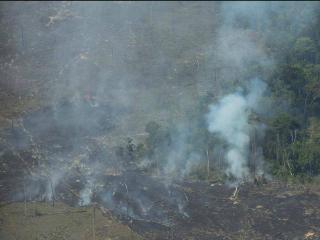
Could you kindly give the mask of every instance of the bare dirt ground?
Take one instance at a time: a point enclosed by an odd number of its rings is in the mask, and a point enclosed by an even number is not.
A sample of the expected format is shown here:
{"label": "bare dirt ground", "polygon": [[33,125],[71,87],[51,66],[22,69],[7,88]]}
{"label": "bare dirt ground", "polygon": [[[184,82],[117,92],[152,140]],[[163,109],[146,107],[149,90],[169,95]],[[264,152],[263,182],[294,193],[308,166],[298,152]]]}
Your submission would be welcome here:
{"label": "bare dirt ground", "polygon": [[97,209],[95,210],[94,225],[93,222],[93,207],[74,208],[58,202],[53,208],[50,204],[44,203],[30,203],[30,202],[25,205],[22,203],[12,203],[7,205],[3,205],[0,210],[1,218],[0,239],[6,240],[17,239],[37,239],[41,240],[54,239],[58,240],[65,239],[71,240],[100,239],[132,239],[137,240],[143,239],[126,226],[120,223],[110,215],[102,214],[102,212]]}

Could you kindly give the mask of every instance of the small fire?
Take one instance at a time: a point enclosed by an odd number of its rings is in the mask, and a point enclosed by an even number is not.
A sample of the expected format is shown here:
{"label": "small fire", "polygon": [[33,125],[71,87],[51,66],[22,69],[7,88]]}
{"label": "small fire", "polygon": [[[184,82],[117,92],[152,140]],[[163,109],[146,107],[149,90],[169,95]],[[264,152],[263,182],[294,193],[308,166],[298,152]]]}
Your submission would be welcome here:
{"label": "small fire", "polygon": [[79,58],[82,60],[87,60],[88,58],[88,56],[86,54],[82,53],[80,53]]}
{"label": "small fire", "polygon": [[315,237],[316,234],[312,231],[309,231],[304,234],[304,239],[310,239],[314,237]]}
{"label": "small fire", "polygon": [[121,175],[121,170],[120,170],[116,168],[110,167],[112,168],[107,168],[105,172],[106,175],[117,176]]}

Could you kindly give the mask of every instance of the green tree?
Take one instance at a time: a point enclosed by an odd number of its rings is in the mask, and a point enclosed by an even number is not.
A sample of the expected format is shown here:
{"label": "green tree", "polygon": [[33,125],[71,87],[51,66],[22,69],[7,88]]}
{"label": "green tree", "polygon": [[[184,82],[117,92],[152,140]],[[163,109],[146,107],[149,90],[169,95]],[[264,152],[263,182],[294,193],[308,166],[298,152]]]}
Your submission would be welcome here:
{"label": "green tree", "polygon": [[168,129],[163,129],[159,124],[154,121],[152,121],[146,124],[145,130],[148,134],[148,136],[146,140],[146,154],[154,163],[157,170],[160,170],[163,165],[166,161],[166,157],[169,152],[169,150],[171,143],[171,137],[170,133]]}
{"label": "green tree", "polygon": [[311,38],[307,37],[301,37],[297,39],[294,45],[293,51],[294,57],[298,60],[303,63],[315,63],[316,59],[316,47],[314,42]]}

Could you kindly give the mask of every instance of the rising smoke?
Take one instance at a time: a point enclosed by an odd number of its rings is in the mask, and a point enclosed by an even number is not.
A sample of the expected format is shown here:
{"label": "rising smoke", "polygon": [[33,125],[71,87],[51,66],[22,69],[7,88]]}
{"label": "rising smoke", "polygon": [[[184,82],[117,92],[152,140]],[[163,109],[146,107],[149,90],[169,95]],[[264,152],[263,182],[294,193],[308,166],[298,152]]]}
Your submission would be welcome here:
{"label": "rising smoke", "polygon": [[208,130],[212,133],[217,133],[227,144],[227,150],[225,154],[225,158],[227,165],[226,173],[230,176],[231,175],[239,179],[243,179],[249,176],[248,162],[249,156],[249,144],[251,135],[254,130],[261,131],[265,128],[261,126],[250,122],[250,115],[260,107],[259,103],[263,94],[266,89],[266,84],[260,80],[251,80],[247,95],[240,90],[232,94],[225,96],[217,103],[209,106],[210,111],[207,116],[208,126]]}
{"label": "rising smoke", "polygon": [[[51,180],[44,184],[44,190],[32,181],[26,190],[33,196],[44,192],[44,198],[52,199],[56,188],[68,177],[69,172],[79,172],[82,177],[72,176],[81,187],[79,205],[91,205],[97,184],[107,185],[107,181],[103,177],[107,169],[125,170],[128,164],[118,161],[110,149],[124,138],[144,133],[146,123],[152,120],[166,125],[170,122],[178,129],[172,135],[172,143],[158,150],[165,158],[163,173],[182,179],[190,173],[194,167],[202,163],[206,156],[194,146],[197,140],[204,137],[207,131],[194,136],[193,131],[201,127],[213,134],[217,134],[226,144],[226,149],[213,149],[223,153],[226,165],[226,173],[240,179],[249,177],[250,140],[254,131],[263,136],[263,125],[250,119],[255,113],[264,114],[266,110],[262,97],[268,85],[263,81],[276,62],[274,56],[268,55],[268,46],[260,39],[268,39],[272,42],[287,42],[286,34],[287,22],[281,21],[281,15],[287,15],[291,26],[295,28],[297,35],[307,26],[313,15],[311,3],[250,2],[154,2],[150,3],[136,2],[60,2],[27,3],[2,3],[1,20],[7,28],[8,38],[5,43],[9,52],[1,69],[4,78],[0,80],[1,85],[10,86],[18,96],[27,91],[27,86],[32,86],[30,96],[39,97],[46,110],[33,113],[24,117],[25,126],[33,136],[36,145],[19,137],[12,143],[24,150],[41,151],[48,163],[48,170]],[[100,197],[112,209],[120,208],[120,212],[127,212],[137,217],[135,208],[129,208],[124,196],[135,202],[142,215],[151,210],[155,216],[162,210],[151,206],[154,200],[142,186],[128,186],[115,182],[111,188],[101,193]],[[209,126],[198,126],[194,120],[187,118],[196,110],[199,99],[209,93],[219,100],[211,104],[206,119]],[[170,199],[182,213],[186,202],[184,194],[172,194],[168,185],[164,191],[166,200]],[[262,151],[257,151],[257,171],[263,172]],[[295,14],[290,13],[295,4],[301,4],[301,11]],[[154,159],[149,159],[139,163],[148,167]],[[93,152],[92,142],[102,149]],[[270,29],[261,36],[257,34],[262,29]],[[117,206],[117,198],[121,199],[121,206]],[[263,69],[256,73],[252,68]],[[196,116],[202,119],[204,112]]]}
{"label": "rising smoke", "polygon": [[[313,4],[301,6],[301,12],[295,14],[289,13],[296,11],[292,3],[279,2],[275,3],[261,2],[252,3],[246,2],[223,2],[221,6],[221,24],[218,29],[214,43],[211,48],[214,59],[211,63],[219,69],[218,76],[219,80],[213,87],[212,91],[218,98],[217,102],[209,106],[209,112],[206,117],[209,132],[217,135],[226,142],[227,146],[224,155],[226,166],[225,171],[227,175],[240,179],[246,178],[250,175],[249,166],[250,159],[255,161],[255,171],[260,174],[264,171],[263,166],[263,152],[260,146],[256,149],[254,158],[250,154],[250,143],[253,139],[253,134],[262,138],[265,127],[262,123],[252,121],[252,113],[262,117],[267,114],[273,114],[269,104],[264,101],[263,95],[267,89],[267,83],[258,79],[267,79],[277,61],[282,56],[271,55],[268,50],[267,43],[263,43],[260,39],[265,38],[272,42],[276,39],[279,45],[283,48],[281,39],[286,39],[286,27],[284,22],[273,20],[284,14],[290,17],[290,24],[295,26],[297,36],[310,22],[314,14]],[[271,30],[261,33],[262,28]],[[221,147],[215,147],[220,149],[215,152],[221,152]],[[302,16],[299,20],[297,15]],[[260,70],[251,71],[255,68]]]}

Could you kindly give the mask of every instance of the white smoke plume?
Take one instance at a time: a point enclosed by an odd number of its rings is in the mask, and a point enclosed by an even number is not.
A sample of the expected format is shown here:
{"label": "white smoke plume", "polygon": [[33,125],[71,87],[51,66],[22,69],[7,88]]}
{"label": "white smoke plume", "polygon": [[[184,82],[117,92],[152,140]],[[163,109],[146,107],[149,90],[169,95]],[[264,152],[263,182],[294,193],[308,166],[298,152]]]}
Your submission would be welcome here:
{"label": "white smoke plume", "polygon": [[[223,97],[218,103],[209,106],[209,112],[207,116],[208,126],[209,132],[218,134],[228,145],[228,149],[225,155],[225,160],[227,165],[226,172],[227,176],[232,176],[238,179],[243,179],[249,175],[248,163],[249,155],[249,150],[250,134],[253,129],[254,125],[249,122],[249,118],[251,113],[258,110],[261,98],[267,87],[265,83],[260,80],[256,79],[250,82],[249,91],[246,95],[241,90]],[[257,130],[263,130],[261,127]]]}
{"label": "white smoke plume", "polygon": [[93,179],[89,179],[87,183],[84,188],[80,191],[80,195],[79,204],[81,206],[85,206],[91,204],[91,199],[93,194],[94,186],[94,181]]}

